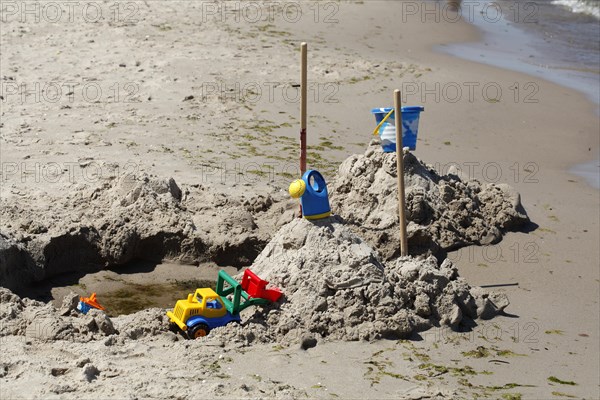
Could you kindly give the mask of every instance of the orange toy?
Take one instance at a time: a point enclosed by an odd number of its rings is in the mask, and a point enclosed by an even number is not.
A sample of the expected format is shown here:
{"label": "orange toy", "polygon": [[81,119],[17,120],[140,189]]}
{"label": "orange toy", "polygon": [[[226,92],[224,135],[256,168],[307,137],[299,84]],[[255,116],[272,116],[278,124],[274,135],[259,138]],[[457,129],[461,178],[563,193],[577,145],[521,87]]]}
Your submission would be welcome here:
{"label": "orange toy", "polygon": [[87,314],[87,313],[91,308],[95,308],[100,310],[105,311],[105,308],[97,302],[96,297],[96,293],[91,293],[93,294],[89,297],[80,297],[80,301],[78,304],[77,309],[83,313],[83,314]]}

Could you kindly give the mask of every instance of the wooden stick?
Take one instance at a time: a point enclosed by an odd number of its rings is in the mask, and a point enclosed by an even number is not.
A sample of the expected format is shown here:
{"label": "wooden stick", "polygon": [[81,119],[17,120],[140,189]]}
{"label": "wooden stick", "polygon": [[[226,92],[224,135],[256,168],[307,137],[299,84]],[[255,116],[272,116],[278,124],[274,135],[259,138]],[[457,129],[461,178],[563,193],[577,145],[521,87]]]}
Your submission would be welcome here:
{"label": "wooden stick", "polygon": [[403,153],[402,130],[401,101],[401,90],[395,90],[394,95],[395,119],[396,137],[397,175],[398,195],[399,219],[400,226],[401,256],[408,256],[407,234],[406,227],[405,204],[405,193],[404,176]]}
{"label": "wooden stick", "polygon": [[307,123],[307,43],[303,42],[301,45],[301,121],[300,144],[301,148],[300,155],[300,164],[301,176],[305,173],[307,168],[306,161],[307,139],[306,135]]}

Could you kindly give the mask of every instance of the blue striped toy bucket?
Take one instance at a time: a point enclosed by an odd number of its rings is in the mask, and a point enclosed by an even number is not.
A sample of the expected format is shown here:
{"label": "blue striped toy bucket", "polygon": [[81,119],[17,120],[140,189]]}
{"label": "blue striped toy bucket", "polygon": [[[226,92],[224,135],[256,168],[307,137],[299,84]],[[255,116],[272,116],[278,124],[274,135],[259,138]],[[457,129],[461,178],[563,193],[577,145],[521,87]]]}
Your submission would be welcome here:
{"label": "blue striped toy bucket", "polygon": [[[420,114],[425,108],[421,106],[407,106],[401,108],[402,116],[402,141],[404,147],[409,147],[410,150],[415,150],[418,132]],[[396,146],[395,113],[392,113],[384,123],[379,127],[379,135],[381,139],[381,144],[384,152],[396,152]],[[375,115],[377,125],[381,122],[387,114],[393,110],[393,108],[375,108],[370,111]]]}

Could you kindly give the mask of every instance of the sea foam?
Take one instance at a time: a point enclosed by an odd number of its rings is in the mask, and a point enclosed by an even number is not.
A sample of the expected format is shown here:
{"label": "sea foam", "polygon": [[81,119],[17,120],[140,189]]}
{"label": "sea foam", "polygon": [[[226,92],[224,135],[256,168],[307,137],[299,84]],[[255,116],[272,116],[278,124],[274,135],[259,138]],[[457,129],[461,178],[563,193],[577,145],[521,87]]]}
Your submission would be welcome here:
{"label": "sea foam", "polygon": [[572,12],[579,13],[584,13],[592,15],[599,19],[600,19],[600,3],[596,1],[580,0],[553,0],[552,4],[562,5],[570,8]]}

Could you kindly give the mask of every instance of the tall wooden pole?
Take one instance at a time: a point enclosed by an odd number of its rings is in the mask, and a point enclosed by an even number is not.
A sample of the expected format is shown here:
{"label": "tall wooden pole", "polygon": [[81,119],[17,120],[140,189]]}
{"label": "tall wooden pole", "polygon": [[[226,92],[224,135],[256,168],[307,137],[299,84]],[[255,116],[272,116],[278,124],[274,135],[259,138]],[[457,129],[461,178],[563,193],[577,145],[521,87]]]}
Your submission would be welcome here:
{"label": "tall wooden pole", "polygon": [[301,121],[300,144],[301,148],[300,155],[300,165],[301,175],[305,174],[307,167],[306,155],[307,147],[307,139],[306,135],[307,123],[307,43],[303,42],[301,45]]}
{"label": "tall wooden pole", "polygon": [[404,176],[403,153],[402,130],[401,99],[401,91],[397,89],[394,93],[395,121],[396,135],[397,176],[399,217],[401,249],[401,256],[408,256],[407,234],[406,227],[405,204],[405,189]]}

